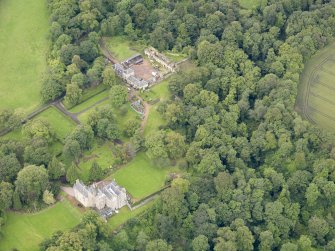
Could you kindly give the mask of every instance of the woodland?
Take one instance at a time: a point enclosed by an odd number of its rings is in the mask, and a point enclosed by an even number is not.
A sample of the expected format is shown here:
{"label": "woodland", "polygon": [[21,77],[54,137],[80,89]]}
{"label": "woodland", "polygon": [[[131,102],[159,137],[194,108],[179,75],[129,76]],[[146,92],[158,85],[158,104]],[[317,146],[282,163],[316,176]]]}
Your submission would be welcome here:
{"label": "woodland", "polygon": [[[69,231],[58,231],[40,244],[40,250],[139,250],[156,251],[185,250],[232,250],[277,250],[290,251],[335,250],[335,151],[333,134],[320,128],[301,117],[296,108],[299,80],[305,64],[316,52],[333,42],[335,34],[335,2],[324,0],[274,0],[262,1],[250,11],[242,8],[237,0],[196,0],[192,1],[154,0],[48,0],[51,45],[48,56],[48,65],[41,91],[45,103],[63,96],[72,105],[78,103],[83,90],[100,82],[112,88],[114,100],[123,100],[125,95],[115,76],[100,54],[99,47],[101,37],[124,35],[129,39],[153,46],[161,51],[170,50],[188,55],[194,66],[169,78],[170,98],[161,103],[157,109],[168,123],[157,130],[145,135],[135,127],[130,129],[130,142],[127,148],[120,150],[120,162],[132,159],[132,152],[145,151],[147,156],[160,168],[164,168],[176,162],[184,173],[171,182],[171,187],[163,191],[155,203],[142,214],[132,218],[115,231],[111,231],[106,223],[93,211],[86,212],[78,225]],[[75,164],[83,151],[92,148],[94,139],[105,140],[119,139],[121,133],[110,109],[98,110],[88,118],[88,123],[76,127],[64,141],[63,154],[73,164],[65,168],[60,159],[52,154],[48,146],[56,137],[46,124],[27,123],[22,128],[29,141],[2,139],[0,149],[0,211],[11,209],[35,210],[50,202],[52,195],[58,194],[60,181],[64,178],[71,184],[77,179]],[[18,126],[16,115],[8,111],[0,115],[0,125],[14,128]],[[92,180],[103,177],[98,166],[92,169]]]}

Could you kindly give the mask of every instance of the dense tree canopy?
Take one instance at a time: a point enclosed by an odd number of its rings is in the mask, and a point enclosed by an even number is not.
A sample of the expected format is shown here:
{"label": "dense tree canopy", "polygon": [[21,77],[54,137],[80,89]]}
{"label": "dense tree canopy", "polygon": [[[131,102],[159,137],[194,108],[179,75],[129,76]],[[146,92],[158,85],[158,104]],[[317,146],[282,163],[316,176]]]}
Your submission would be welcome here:
{"label": "dense tree canopy", "polygon": [[[188,54],[194,66],[171,77],[169,83],[171,98],[158,108],[167,123],[158,130],[144,136],[135,123],[130,122],[125,131],[135,152],[144,149],[149,157],[158,165],[164,166],[176,163],[184,170],[183,174],[172,182],[171,187],[163,191],[155,204],[144,214],[131,220],[115,233],[108,233],[99,218],[89,212],[80,225],[69,232],[55,234],[41,245],[42,250],[253,250],[335,250],[334,208],[335,188],[335,149],[332,136],[302,119],[295,109],[299,77],[307,60],[319,50],[331,42],[335,35],[335,5],[334,1],[302,0],[273,0],[263,1],[251,10],[242,9],[238,0],[180,1],[162,1],[48,0],[51,17],[51,46],[41,94],[45,102],[65,95],[69,103],[77,103],[81,96],[81,90],[101,82],[112,87],[111,96],[114,107],[119,107],[127,100],[127,89],[116,83],[113,71],[99,55],[99,41],[102,36],[126,35],[129,39],[153,46],[162,51],[168,50]],[[48,186],[48,177],[57,179],[63,174],[60,162],[46,153],[45,148],[53,134],[48,125],[40,121],[27,124],[24,130],[31,144],[23,145],[5,142],[0,151],[0,202],[3,209],[12,205],[5,197],[13,198],[13,206],[20,209],[20,203],[32,203],[41,199]],[[63,156],[68,160],[78,161],[82,152],[91,148],[95,136],[101,140],[118,140],[121,135],[111,105],[96,108],[89,116],[87,125],[78,126],[64,141]],[[67,182],[73,183],[78,176],[77,166],[74,162],[66,171]],[[9,110],[0,113],[0,128],[9,117],[18,120]],[[100,177],[100,167],[94,164],[90,174],[92,181]],[[49,175],[44,167],[28,166],[21,170],[24,162],[36,165],[48,165]],[[18,172],[15,193],[7,182],[15,181]],[[119,152],[123,156],[129,146],[125,144]]]}

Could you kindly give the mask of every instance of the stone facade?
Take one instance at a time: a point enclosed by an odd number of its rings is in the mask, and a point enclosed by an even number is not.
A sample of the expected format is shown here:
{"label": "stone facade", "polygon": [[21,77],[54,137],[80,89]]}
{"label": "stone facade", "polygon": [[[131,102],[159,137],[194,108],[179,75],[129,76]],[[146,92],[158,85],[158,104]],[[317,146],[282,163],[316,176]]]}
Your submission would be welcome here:
{"label": "stone facade", "polygon": [[146,81],[135,76],[135,73],[133,69],[131,68],[126,68],[123,63],[121,64],[115,64],[114,67],[115,73],[121,78],[125,81],[131,86],[136,89],[140,89],[142,90],[146,89],[149,85],[148,81]]}
{"label": "stone facade", "polygon": [[157,50],[155,48],[151,47],[148,48],[144,50],[146,56],[147,55],[149,59],[153,60],[157,62],[167,69],[171,72],[176,72],[177,70],[177,65]]}
{"label": "stone facade", "polygon": [[82,181],[77,180],[73,187],[75,198],[85,207],[94,207],[100,210],[106,207],[113,210],[116,210],[126,205],[127,205],[127,196],[125,188],[118,186],[115,181],[111,181],[107,182],[103,181],[98,183],[95,183],[90,186],[87,186],[81,182]]}

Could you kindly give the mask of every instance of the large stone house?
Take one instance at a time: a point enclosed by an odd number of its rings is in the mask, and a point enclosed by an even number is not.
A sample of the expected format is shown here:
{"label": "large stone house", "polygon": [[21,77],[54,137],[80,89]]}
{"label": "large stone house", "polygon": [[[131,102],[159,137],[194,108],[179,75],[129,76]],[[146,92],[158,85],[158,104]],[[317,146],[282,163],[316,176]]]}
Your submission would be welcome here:
{"label": "large stone house", "polygon": [[[146,89],[149,85],[148,81],[138,78],[135,74],[134,69],[125,67],[124,64],[125,63],[119,64],[118,63],[114,65],[114,69],[116,74],[125,81],[131,86],[136,89],[140,89],[142,90]],[[129,63],[126,64],[129,65]]]}
{"label": "large stone house", "polygon": [[115,181],[110,181],[106,182],[104,181],[87,186],[80,181],[81,180],[77,180],[73,187],[75,198],[85,207],[89,207],[96,208],[100,210],[107,207],[112,210],[116,210],[126,205],[127,205],[127,196],[125,188],[118,186]]}

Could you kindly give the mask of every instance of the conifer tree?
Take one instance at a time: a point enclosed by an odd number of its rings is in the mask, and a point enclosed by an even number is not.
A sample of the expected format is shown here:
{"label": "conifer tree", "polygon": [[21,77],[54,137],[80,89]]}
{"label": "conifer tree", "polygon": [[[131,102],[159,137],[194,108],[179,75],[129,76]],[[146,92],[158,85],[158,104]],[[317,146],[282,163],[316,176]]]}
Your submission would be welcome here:
{"label": "conifer tree", "polygon": [[91,181],[95,181],[100,180],[103,176],[103,171],[99,164],[95,161],[92,164],[92,165],[89,172],[89,180]]}
{"label": "conifer tree", "polygon": [[53,180],[57,180],[58,179],[65,174],[64,164],[57,159],[55,155],[49,163],[48,168],[49,178]]}
{"label": "conifer tree", "polygon": [[77,167],[74,162],[73,164],[72,162],[72,164],[68,169],[66,175],[66,179],[70,184],[74,184],[76,180],[79,177]]}

